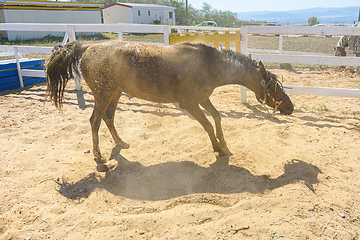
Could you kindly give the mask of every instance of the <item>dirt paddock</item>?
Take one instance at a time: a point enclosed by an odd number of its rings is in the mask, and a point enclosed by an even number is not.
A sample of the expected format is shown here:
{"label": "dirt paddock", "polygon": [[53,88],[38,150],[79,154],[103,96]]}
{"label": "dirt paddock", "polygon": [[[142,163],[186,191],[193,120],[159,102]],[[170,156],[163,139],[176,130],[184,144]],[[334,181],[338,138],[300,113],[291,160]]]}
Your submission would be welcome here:
{"label": "dirt paddock", "polygon": [[[354,239],[359,239],[360,231],[360,99],[294,95],[289,95],[295,104],[295,112],[290,116],[271,116],[255,99],[252,93],[248,93],[248,104],[240,103],[240,86],[227,86],[216,89],[211,99],[221,113],[225,137],[232,156],[218,157],[214,154],[208,137],[198,122],[176,105],[151,103],[124,95],[120,99],[116,115],[115,124],[123,140],[130,144],[130,149],[122,150],[116,148],[104,123],[99,131],[101,152],[109,159],[115,159],[119,164],[115,170],[105,173],[97,172],[93,159],[89,119],[94,103],[91,93],[85,84],[82,92],[76,92],[72,82],[65,93],[66,101],[62,112],[57,111],[48,101],[44,106],[43,100],[46,86],[42,84],[0,93],[0,239]],[[318,71],[298,69],[292,71],[273,69],[274,73],[284,78],[284,84],[327,87],[360,88],[360,78],[347,71],[328,70]]]}

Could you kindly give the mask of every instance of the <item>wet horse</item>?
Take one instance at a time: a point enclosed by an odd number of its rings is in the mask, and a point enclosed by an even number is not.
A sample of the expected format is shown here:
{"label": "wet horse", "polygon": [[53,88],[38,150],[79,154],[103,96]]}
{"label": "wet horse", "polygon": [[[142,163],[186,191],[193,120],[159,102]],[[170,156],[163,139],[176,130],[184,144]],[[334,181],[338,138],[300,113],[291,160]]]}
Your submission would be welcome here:
{"label": "wet horse", "polygon": [[[221,51],[215,48],[200,44],[183,43],[170,46],[158,46],[122,41],[110,41],[92,45],[84,45],[78,42],[73,42],[61,47],[55,48],[46,66],[47,84],[46,98],[50,98],[56,107],[61,108],[65,87],[69,79],[73,78],[74,72],[78,74],[79,64],[81,73],[88,86],[92,90],[95,102],[93,112],[90,119],[93,143],[93,152],[95,159],[99,164],[108,162],[100,156],[98,131],[102,120],[104,120],[116,144],[122,148],[126,148],[130,146],[120,138],[114,126],[114,115],[120,97],[123,92],[131,96],[158,103],[179,103],[180,108],[187,110],[203,127],[208,134],[212,144],[213,150],[221,155],[227,155],[227,147],[222,131],[220,115],[211,102],[209,98],[215,88],[229,84],[238,84],[244,86],[253,91],[260,102],[274,108],[274,112],[279,110],[281,114],[286,115],[293,113],[293,105],[276,76],[267,71],[261,62],[257,62],[246,56],[230,51]],[[199,104],[214,118],[216,134],[212,125],[204,115]]]}

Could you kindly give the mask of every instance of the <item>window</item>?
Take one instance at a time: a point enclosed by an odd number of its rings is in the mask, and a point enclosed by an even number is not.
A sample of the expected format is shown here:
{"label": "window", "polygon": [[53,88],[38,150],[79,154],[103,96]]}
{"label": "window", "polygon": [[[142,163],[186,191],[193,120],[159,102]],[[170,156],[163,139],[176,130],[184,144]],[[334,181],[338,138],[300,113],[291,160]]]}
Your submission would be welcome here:
{"label": "window", "polygon": [[169,19],[172,19],[173,17],[173,12],[169,12]]}
{"label": "window", "polygon": [[148,16],[152,15],[151,14],[150,10],[149,12],[148,10]]}
{"label": "window", "polygon": [[138,10],[138,16],[141,16],[140,10]]}

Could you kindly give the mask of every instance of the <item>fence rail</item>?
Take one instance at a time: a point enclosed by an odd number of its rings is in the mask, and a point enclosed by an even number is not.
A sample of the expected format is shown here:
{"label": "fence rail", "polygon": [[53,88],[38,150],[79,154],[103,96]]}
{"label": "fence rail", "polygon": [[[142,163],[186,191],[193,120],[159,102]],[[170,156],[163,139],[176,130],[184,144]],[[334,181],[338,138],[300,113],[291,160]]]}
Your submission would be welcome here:
{"label": "fence rail", "polygon": [[[0,30],[5,31],[34,31],[57,32],[64,32],[64,38],[61,45],[63,45],[68,41],[76,41],[76,32],[114,32],[118,33],[119,39],[122,40],[122,33],[162,33],[164,36],[164,43],[161,45],[169,45],[170,26],[164,25],[136,24],[50,24],[16,23],[0,23]],[[25,54],[28,53],[42,53],[51,54],[51,48],[40,47],[6,46],[0,46],[0,50],[6,53],[2,55],[14,55],[16,60],[18,71],[20,86],[23,87],[22,77],[25,76],[33,76],[31,77],[45,76],[43,71],[39,70],[21,70],[19,60],[21,57],[21,53]],[[81,85],[80,76],[75,76],[75,86],[76,90],[81,90]]]}
{"label": "fence rail", "polygon": [[34,31],[57,32],[65,32],[68,36],[71,41],[76,39],[75,34],[77,32],[114,32],[119,33],[119,38],[122,39],[122,33],[160,33],[164,34],[164,45],[169,45],[170,26],[166,25],[139,24],[128,24],[124,23],[112,24],[61,24],[23,23],[0,23],[0,30],[4,31]]}
{"label": "fence rail", "polygon": [[[270,27],[248,26],[244,26],[241,31],[242,35],[242,53],[247,54],[251,53],[251,55],[254,59],[258,59],[265,62],[286,63],[311,64],[318,64],[342,66],[360,66],[360,58],[351,57],[341,58],[333,56],[327,54],[299,52],[283,51],[283,35],[317,35],[324,36],[333,35],[337,36],[342,35],[360,35],[360,27],[288,27],[274,26]],[[252,49],[248,48],[249,34],[268,34],[279,35],[279,50]]]}
{"label": "fence rail", "polygon": [[207,27],[189,26],[171,26],[171,29],[176,29],[177,33],[180,33],[182,37],[186,32],[193,31],[193,32],[202,31],[216,31],[223,32],[227,31],[232,32],[240,31],[242,29],[240,28],[234,28],[216,27]]}
{"label": "fence rail", "polygon": [[332,27],[324,27],[302,26],[243,26],[241,28],[242,32],[246,31],[249,34],[267,34],[290,35],[316,35],[331,36],[354,35],[352,36],[360,35],[360,29],[357,27],[340,27],[336,26]]}
{"label": "fence rail", "polygon": [[[360,58],[350,57],[336,57],[322,54],[282,51],[283,35],[319,35],[324,36],[333,35],[337,36],[344,35],[360,35],[360,27],[299,27],[273,26],[269,27],[249,26],[244,26],[241,28],[241,53],[248,54],[252,52],[252,58],[266,62],[287,63],[312,64],[337,65],[340,66],[360,66]],[[114,32],[118,33],[119,39],[122,40],[122,33],[161,33],[165,36],[162,45],[170,45],[170,35],[171,29],[175,29],[179,32],[191,30],[202,30],[209,31],[214,30],[235,32],[240,29],[236,28],[217,28],[186,26],[151,25],[141,24],[46,24],[12,23],[0,23],[0,31],[35,31],[58,32],[64,32],[63,45],[67,42],[76,40],[76,32]],[[288,93],[299,94],[310,94],[330,96],[351,97],[360,98],[360,90],[346,89],[329,89],[295,86],[286,86]],[[248,34],[270,34],[279,35],[280,39],[279,44],[279,50],[272,50],[252,49],[248,48]],[[7,46],[0,46],[0,50],[8,54],[14,55],[17,60],[21,58],[21,54],[34,53],[41,53],[50,54],[52,47],[20,46]],[[22,70],[18,68],[19,76],[44,76],[44,71],[28,70]],[[246,88],[242,87],[242,102],[246,102]],[[79,78],[75,79],[76,85],[76,89],[80,90]]]}
{"label": "fence rail", "polygon": [[0,45],[0,48],[1,56],[14,56],[16,63],[20,85],[20,87],[24,87],[23,78],[24,77],[45,77],[45,71],[41,70],[21,69],[20,62],[21,57],[22,59],[22,54],[37,53],[51,54],[52,48],[53,47],[45,47],[23,46],[14,46]]}
{"label": "fence rail", "polygon": [[318,87],[298,86],[292,86],[284,85],[284,87],[288,93],[297,94],[304,94],[304,92],[308,95],[326,96],[337,97],[358,98],[360,98],[360,90],[356,89],[346,89],[332,88]]}
{"label": "fence rail", "polygon": [[[360,57],[337,57],[323,54],[299,52],[283,51],[283,35],[318,35],[323,36],[356,35],[360,35],[360,27],[287,27],[273,26],[269,27],[249,26],[244,26],[241,28],[242,38],[242,44],[241,48],[243,54],[251,54],[252,59],[260,60],[264,62],[279,63],[306,64],[335,65],[333,66],[360,66]],[[300,94],[324,96],[349,97],[352,98],[360,98],[360,90],[356,89],[339,89],[314,87],[292,86],[284,86],[289,94]],[[249,34],[266,34],[279,35],[279,50],[252,49],[248,48],[248,42]],[[246,101],[246,88],[242,86],[241,93],[241,100],[244,104]]]}

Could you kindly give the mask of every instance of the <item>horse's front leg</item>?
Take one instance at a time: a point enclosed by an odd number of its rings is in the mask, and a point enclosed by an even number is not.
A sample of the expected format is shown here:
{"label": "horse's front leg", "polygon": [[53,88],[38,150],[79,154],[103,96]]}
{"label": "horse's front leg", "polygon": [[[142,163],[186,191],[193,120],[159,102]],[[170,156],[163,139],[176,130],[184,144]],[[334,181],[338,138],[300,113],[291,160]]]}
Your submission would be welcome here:
{"label": "horse's front leg", "polygon": [[202,108],[203,106],[205,110],[210,113],[213,118],[215,122],[216,132],[216,137],[218,138],[221,147],[227,149],[227,145],[224,139],[224,137],[221,124],[221,118],[220,114],[217,110],[213,105],[209,99],[208,100],[202,103],[201,104]]}
{"label": "horse's front leg", "polygon": [[209,121],[205,116],[201,110],[198,104],[193,104],[188,106],[184,109],[186,110],[200,123],[208,134],[210,138],[214,151],[219,153],[220,156],[224,156],[227,155],[227,152],[222,148],[217,139],[215,136],[214,129],[210,122]]}

